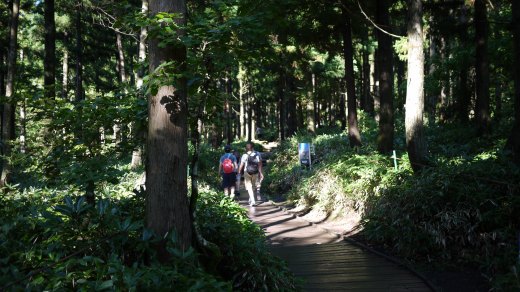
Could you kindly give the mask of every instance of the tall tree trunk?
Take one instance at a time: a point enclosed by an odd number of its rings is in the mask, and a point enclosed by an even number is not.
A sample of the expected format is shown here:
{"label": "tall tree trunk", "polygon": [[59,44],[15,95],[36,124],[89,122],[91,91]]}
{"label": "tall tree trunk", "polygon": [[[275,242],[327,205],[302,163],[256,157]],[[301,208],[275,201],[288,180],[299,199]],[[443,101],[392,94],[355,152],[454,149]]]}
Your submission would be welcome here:
{"label": "tall tree trunk", "polygon": [[248,131],[247,129],[248,135],[248,141],[252,141],[255,140],[255,120],[253,116],[254,112],[254,100],[253,85],[251,82],[248,95],[247,108],[247,119]]}
{"label": "tall tree trunk", "polygon": [[122,37],[120,33],[116,31],[116,44],[118,55],[117,66],[118,66],[120,82],[125,85],[127,81],[127,78],[125,66],[125,62],[124,49],[122,41]]}
{"label": "tall tree trunk", "polygon": [[379,48],[374,51],[373,57],[373,61],[371,64],[371,81],[372,93],[374,104],[374,115],[375,121],[379,123],[380,119],[380,98],[379,69],[378,71],[379,63],[379,53],[378,55]]}
{"label": "tall tree trunk", "polygon": [[69,63],[68,65],[69,58],[69,54],[68,50],[65,46],[63,50],[62,70],[62,86],[61,95],[63,99],[67,99],[68,95],[68,77]]}
{"label": "tall tree trunk", "polygon": [[225,106],[226,114],[225,119],[226,117],[226,136],[227,144],[231,144],[233,140],[232,131],[232,108],[231,104],[230,99],[232,96],[232,79],[227,77],[224,83],[226,95]]}
{"label": "tall tree trunk", "polygon": [[423,127],[424,97],[424,63],[422,19],[422,4],[421,0],[408,0],[408,78],[407,85],[405,122],[406,134],[406,142],[408,154],[413,170],[416,172],[420,171],[425,164],[427,153]]}
{"label": "tall tree trunk", "polygon": [[284,91],[285,83],[285,75],[283,69],[284,68],[280,68],[278,74],[277,92],[278,104],[279,117],[278,121],[279,129],[279,137],[280,141],[284,141],[285,139],[285,99],[284,95],[285,95]]}
{"label": "tall tree trunk", "polygon": [[[125,65],[125,59],[121,33],[116,32],[116,37],[117,59],[117,67],[119,74],[119,80],[122,87],[126,86],[127,80]],[[117,117],[114,119],[113,132],[113,141],[117,146],[122,140],[122,128],[120,123]]]}
{"label": "tall tree trunk", "polygon": [[[438,100],[440,105],[439,106],[439,119],[441,123],[447,122],[448,108],[448,98],[450,85],[450,81],[451,77],[450,74],[450,70],[446,71],[444,76],[441,77],[439,81],[440,83],[440,91]],[[450,54],[450,46],[446,43],[446,39],[441,35],[440,42],[440,57],[443,61],[448,59]]]}
{"label": "tall tree trunk", "polygon": [[[429,36],[430,43],[429,47],[428,62],[428,76],[434,76],[437,72],[438,66],[437,68],[438,48],[438,38],[435,33],[430,33]],[[430,124],[435,123],[436,117],[436,108],[438,97],[439,90],[437,84],[434,86],[432,86],[432,90],[428,91],[428,95],[425,102],[426,107],[426,111],[428,115],[428,119]],[[432,15],[430,18],[430,22],[434,23],[435,19]]]}
{"label": "tall tree trunk", "polygon": [[[471,101],[471,92],[469,88],[469,84],[468,79],[469,72],[468,68],[470,65],[467,59],[463,53],[460,66],[458,72],[458,99],[456,103],[456,115],[458,120],[462,123],[467,123],[469,120],[469,109]],[[459,41],[462,46],[466,45],[466,41],[468,38],[468,33],[467,6],[462,4],[461,6],[459,21],[460,28],[459,29]]]}
{"label": "tall tree trunk", "polygon": [[311,133],[315,133],[316,126],[315,121],[314,105],[315,95],[315,83],[314,74],[310,74],[311,82],[311,90],[308,91],[306,103],[305,102],[306,110],[306,114],[307,120],[306,118],[307,126],[307,131]]}
{"label": "tall tree trunk", "polygon": [[475,111],[478,130],[478,135],[481,136],[489,134],[490,130],[490,124],[491,120],[490,115],[489,71],[489,60],[487,44],[488,42],[488,26],[486,0],[475,0],[475,30],[476,52],[476,111]]}
{"label": "tall tree trunk", "polygon": [[[5,92],[6,102],[3,109],[2,124],[2,152],[3,156],[8,158],[11,154],[11,144],[15,137],[15,109],[16,111],[15,88],[16,61],[18,42],[18,30],[19,16],[20,0],[13,0],[10,18],[9,37],[9,46],[7,62],[7,67],[6,90]],[[10,179],[11,167],[4,158],[0,178],[0,186],[2,187],[6,185]]]}
{"label": "tall tree trunk", "polygon": [[372,98],[371,97],[371,92],[370,88],[371,84],[370,80],[371,80],[370,76],[371,72],[370,67],[368,47],[366,43],[365,45],[362,54],[363,54],[362,58],[363,64],[363,94],[364,106],[362,107],[364,111],[370,114],[373,114],[374,107]]}
{"label": "tall tree trunk", "polygon": [[[378,152],[385,153],[391,152],[393,148],[394,130],[393,88],[393,67],[392,63],[393,55],[392,41],[389,35],[378,30],[377,31],[378,46],[379,46],[377,54],[379,60],[377,70],[379,74],[380,104],[380,114],[378,142]],[[376,15],[377,23],[388,30],[390,26],[389,15],[390,2],[387,0],[377,0],[377,10]]]}
{"label": "tall tree trunk", "polygon": [[26,142],[27,136],[26,138],[27,133],[26,128],[26,117],[27,119],[26,110],[26,101],[24,97],[21,101],[19,121],[20,123],[20,131],[19,135],[20,145],[20,153],[25,153],[26,151]]}
{"label": "tall tree trunk", "polygon": [[45,31],[45,46],[44,69],[44,95],[47,100],[54,99],[56,94],[55,91],[55,80],[56,70],[55,66],[56,60],[56,47],[55,43],[56,37],[56,33],[54,13],[55,12],[54,5],[54,0],[44,0],[45,9],[44,13]]}
{"label": "tall tree trunk", "polygon": [[[138,68],[136,76],[136,85],[138,92],[140,96],[142,95],[141,90],[143,83],[143,78],[145,74],[145,66],[144,64],[146,60],[146,46],[147,30],[146,26],[142,26],[140,31],[138,49]],[[137,146],[132,153],[132,157],[131,168],[134,169],[142,165],[143,163],[143,146],[141,142],[145,140],[146,136],[145,125],[141,124],[136,124],[134,127],[134,132],[138,139]],[[142,0],[141,12],[144,16],[148,14],[148,0]]]}
{"label": "tall tree trunk", "polygon": [[287,119],[286,121],[287,125],[286,131],[287,129],[286,137],[291,137],[296,133],[297,129],[297,112],[296,91],[294,83],[294,76],[291,74],[286,74],[287,94],[286,93],[287,99],[286,103]]}
{"label": "tall tree trunk", "polygon": [[244,79],[245,75],[245,71],[242,65],[239,62],[239,70],[237,78],[238,79],[239,87],[239,102],[240,106],[239,115],[240,133],[240,137],[241,139],[245,137],[246,137],[246,127],[247,129],[245,118],[246,113],[245,112],[245,107],[244,96],[246,92],[246,89]]}
{"label": "tall tree trunk", "polygon": [[[190,220],[187,183],[188,146],[187,141],[187,119],[188,115],[187,98],[187,84],[185,79],[181,77],[176,83],[176,87],[170,84],[164,84],[159,87],[157,94],[149,97],[148,109],[149,117],[147,143],[147,158],[146,185],[147,194],[146,207],[146,226],[162,237],[169,233],[176,233],[177,241],[181,249],[185,250],[192,244],[192,225]],[[186,48],[180,44],[164,46],[160,45],[161,39],[151,38],[149,44],[150,73],[167,61],[182,64],[180,70],[186,70]],[[177,13],[182,15],[176,20],[180,26],[184,26],[186,22],[186,4],[184,0],[150,0],[150,11],[153,16],[160,12]],[[160,261],[166,262],[169,258],[165,242],[157,246]],[[178,34],[182,35],[183,31],[179,30]]]}
{"label": "tall tree trunk", "polygon": [[[345,80],[347,96],[348,124],[348,131],[350,146],[355,147],[361,146],[361,137],[359,132],[357,114],[357,104],[355,88],[354,77],[353,57],[352,31],[351,19],[346,10],[343,10],[344,25],[343,30],[343,49],[345,64],[344,80]],[[344,115],[344,110],[339,114]]]}
{"label": "tall tree trunk", "polygon": [[84,99],[83,84],[83,66],[82,61],[83,55],[82,32],[82,19],[81,12],[84,7],[81,0],[78,9],[77,7],[76,16],[76,53],[75,51],[76,57],[76,69],[75,92],[75,98],[76,102],[80,102]]}
{"label": "tall tree trunk", "polygon": [[315,128],[319,128],[321,124],[320,119],[320,108],[318,92],[317,87],[318,89],[317,79],[316,75],[312,73],[313,98],[313,107],[315,124]]}
{"label": "tall tree trunk", "polygon": [[[3,97],[5,96],[6,84],[5,86],[6,68],[7,68],[6,63],[6,57],[5,59],[6,52],[4,48],[5,47],[0,47],[0,97],[4,98]],[[0,124],[1,122],[1,117],[0,119]]]}
{"label": "tall tree trunk", "polygon": [[517,1],[512,1],[513,29],[514,51],[515,60],[514,73],[514,124],[510,135],[506,144],[506,149],[510,151],[515,162],[520,166],[520,3]]}

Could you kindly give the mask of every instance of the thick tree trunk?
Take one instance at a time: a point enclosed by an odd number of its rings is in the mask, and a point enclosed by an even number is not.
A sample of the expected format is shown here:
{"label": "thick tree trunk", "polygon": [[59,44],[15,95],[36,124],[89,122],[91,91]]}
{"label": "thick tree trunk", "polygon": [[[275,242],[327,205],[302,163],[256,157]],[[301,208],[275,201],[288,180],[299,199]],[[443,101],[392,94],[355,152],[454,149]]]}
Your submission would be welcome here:
{"label": "thick tree trunk", "polygon": [[[348,131],[350,146],[355,147],[361,146],[361,137],[359,132],[357,114],[357,104],[355,88],[354,77],[353,57],[352,31],[351,19],[346,10],[344,10],[343,15],[345,23],[343,29],[343,49],[345,64],[345,73],[344,77],[346,86],[347,97],[348,123]],[[340,114],[344,116],[344,108]]]}
{"label": "thick tree trunk", "polygon": [[54,13],[54,0],[44,0],[45,9],[44,7],[45,37],[45,46],[44,69],[44,95],[47,100],[54,99],[56,94],[55,85],[56,65],[55,67],[56,59],[56,47],[55,43],[56,37],[56,33]]}
{"label": "thick tree trunk", "polygon": [[424,97],[424,70],[423,33],[421,20],[422,18],[422,4],[421,0],[408,0],[408,75],[406,101],[405,125],[406,129],[406,142],[409,159],[413,169],[416,173],[421,170],[425,164],[427,153],[423,127]]}
{"label": "thick tree trunk", "polygon": [[[188,115],[187,98],[187,86],[185,78],[176,81],[177,87],[165,84],[159,87],[156,95],[149,97],[148,109],[149,117],[147,143],[147,158],[146,185],[147,194],[146,207],[146,226],[152,230],[161,237],[174,232],[177,236],[177,242],[181,249],[185,250],[192,244],[192,225],[190,220],[187,184],[188,147],[187,142],[187,119]],[[153,38],[149,40],[149,49],[150,71],[152,72],[161,64],[172,61],[185,65],[186,57],[186,48],[180,45],[159,46],[161,39]],[[165,0],[150,0],[150,10],[152,15],[162,12],[171,13],[178,13],[182,15],[177,21],[182,27],[186,22],[186,5],[184,0],[169,1]],[[166,249],[165,242],[157,246],[159,259],[165,263],[169,257]],[[186,70],[185,66],[181,66],[181,70]]]}
{"label": "thick tree trunk", "polygon": [[[393,54],[392,41],[390,36],[377,29],[378,49],[377,56],[379,60],[377,70],[379,74],[380,104],[380,113],[378,143],[378,151],[382,153],[387,153],[391,152],[393,148],[394,130],[393,88],[393,67],[392,62]],[[390,2],[387,0],[377,0],[377,11],[376,15],[377,23],[388,30],[390,26],[389,15]]]}
{"label": "thick tree trunk", "polygon": [[515,85],[514,94],[514,124],[510,135],[506,144],[506,149],[510,151],[515,162],[520,166],[520,3],[517,1],[512,1],[513,27],[514,51],[515,60],[514,73],[514,87]]}
{"label": "thick tree trunk", "polygon": [[[13,0],[10,18],[9,37],[9,46],[7,62],[7,67],[6,90],[5,92],[6,102],[3,109],[2,124],[2,155],[8,158],[11,154],[11,144],[15,137],[15,118],[16,102],[14,96],[15,90],[16,61],[18,42],[18,30],[19,16],[20,0]],[[11,167],[5,159],[3,159],[2,171],[0,177],[0,186],[3,187],[9,182],[11,171]]]}
{"label": "thick tree trunk", "polygon": [[[136,76],[136,86],[140,96],[142,93],[140,92],[143,85],[143,78],[145,74],[145,68],[144,64],[146,60],[146,48],[147,28],[143,26],[140,31],[138,49],[138,68]],[[134,169],[142,165],[143,163],[143,154],[144,150],[141,141],[145,140],[146,132],[144,129],[145,125],[134,125],[134,132],[138,139],[137,146],[134,150],[132,154],[131,168]],[[142,0],[142,5],[141,12],[144,16],[148,14],[148,0]]]}
{"label": "thick tree trunk", "polygon": [[485,0],[475,0],[475,30],[476,52],[476,108],[475,113],[478,130],[478,135],[481,136],[489,134],[491,121],[490,112],[489,74],[489,60],[487,44],[488,42],[488,26],[486,2]]}

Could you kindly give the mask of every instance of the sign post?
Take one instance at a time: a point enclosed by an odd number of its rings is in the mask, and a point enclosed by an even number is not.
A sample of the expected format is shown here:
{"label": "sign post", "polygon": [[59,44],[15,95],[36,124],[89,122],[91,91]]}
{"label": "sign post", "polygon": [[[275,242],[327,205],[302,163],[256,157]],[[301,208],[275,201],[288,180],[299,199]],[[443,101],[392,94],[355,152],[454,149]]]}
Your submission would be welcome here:
{"label": "sign post", "polygon": [[397,161],[396,151],[394,150],[393,149],[393,154],[391,158],[393,158],[394,166],[394,170],[396,171],[398,170]]}
{"label": "sign post", "polygon": [[299,143],[298,147],[298,151],[300,164],[303,167],[309,168],[310,169],[312,165],[311,156],[311,144],[309,143]]}

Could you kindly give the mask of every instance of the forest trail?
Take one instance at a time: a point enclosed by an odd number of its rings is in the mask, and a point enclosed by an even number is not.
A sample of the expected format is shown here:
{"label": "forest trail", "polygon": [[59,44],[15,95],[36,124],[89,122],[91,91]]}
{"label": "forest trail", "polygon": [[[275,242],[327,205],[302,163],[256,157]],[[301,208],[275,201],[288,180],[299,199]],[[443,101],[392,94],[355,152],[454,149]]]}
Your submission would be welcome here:
{"label": "forest trail", "polygon": [[254,207],[246,206],[247,201],[245,193],[242,191],[241,202],[248,211],[249,218],[264,229],[273,253],[286,261],[294,274],[304,280],[303,290],[308,291],[432,291],[429,287],[419,278],[406,269],[386,259],[366,251],[342,240],[337,236],[314,226],[281,210],[277,207],[267,202]]}

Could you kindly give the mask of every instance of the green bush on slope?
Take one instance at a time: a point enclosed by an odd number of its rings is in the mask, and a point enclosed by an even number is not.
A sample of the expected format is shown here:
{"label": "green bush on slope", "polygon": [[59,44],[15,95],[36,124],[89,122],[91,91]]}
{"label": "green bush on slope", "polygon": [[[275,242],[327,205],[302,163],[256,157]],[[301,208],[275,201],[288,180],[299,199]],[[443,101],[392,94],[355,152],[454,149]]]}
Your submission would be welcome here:
{"label": "green bush on slope", "polygon": [[[358,210],[362,218],[363,235],[371,241],[377,242],[412,260],[433,261],[459,265],[470,265],[478,267],[489,276],[497,287],[506,289],[519,287],[519,276],[513,270],[517,256],[517,235],[520,228],[520,170],[504,158],[501,151],[503,143],[501,139],[478,140],[463,144],[458,143],[460,135],[468,135],[468,131],[455,127],[448,126],[443,128],[430,128],[429,133],[433,166],[418,175],[413,175],[406,153],[399,151],[399,171],[393,171],[393,162],[389,156],[383,156],[372,150],[376,147],[370,143],[359,149],[349,149],[346,135],[342,133],[315,136],[312,140],[316,148],[316,163],[311,171],[300,171],[297,159],[297,142],[311,138],[299,135],[282,144],[271,164],[267,182],[274,193],[283,192],[289,200],[309,208],[324,210],[328,213],[343,213]],[[366,129],[367,135],[372,135],[374,129]]]}

